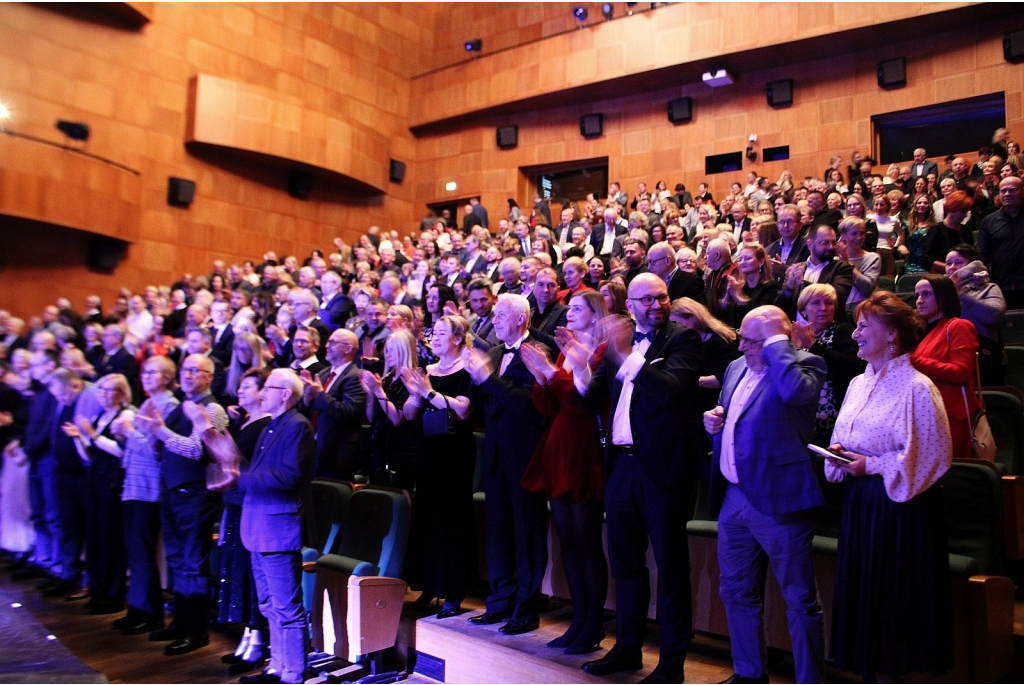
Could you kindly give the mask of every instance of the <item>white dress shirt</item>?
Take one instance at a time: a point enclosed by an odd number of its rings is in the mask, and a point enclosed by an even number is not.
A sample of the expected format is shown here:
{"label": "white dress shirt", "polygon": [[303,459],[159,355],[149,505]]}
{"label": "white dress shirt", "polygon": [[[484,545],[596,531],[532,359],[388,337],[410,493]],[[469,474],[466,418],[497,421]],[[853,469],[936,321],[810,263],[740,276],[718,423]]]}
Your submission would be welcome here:
{"label": "white dress shirt", "polygon": [[528,335],[528,333],[522,336],[517,342],[511,345],[505,345],[505,351],[504,351],[498,375],[500,376],[504,375],[514,356],[514,350],[518,350]]}
{"label": "white dress shirt", "polygon": [[639,342],[633,344],[633,351],[626,358],[621,365],[616,376],[622,383],[621,393],[613,415],[612,426],[612,443],[621,446],[633,446],[633,439],[630,418],[630,412],[633,389],[633,381],[645,362],[645,355],[652,342],[645,338]]}

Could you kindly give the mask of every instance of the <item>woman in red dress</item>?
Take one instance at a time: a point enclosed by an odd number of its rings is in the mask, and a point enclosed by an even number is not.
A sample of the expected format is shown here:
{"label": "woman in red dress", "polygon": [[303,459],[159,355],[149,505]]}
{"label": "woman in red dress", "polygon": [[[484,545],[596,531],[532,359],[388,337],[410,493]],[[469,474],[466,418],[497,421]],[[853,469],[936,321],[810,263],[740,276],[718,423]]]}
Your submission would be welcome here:
{"label": "woman in red dress", "polygon": [[927,273],[916,285],[917,311],[927,323],[927,333],[910,358],[913,366],[933,382],[941,394],[949,421],[953,458],[971,458],[973,454],[971,444],[971,422],[979,406],[975,395],[978,340],[976,329],[970,321],[961,318],[961,305],[955,286],[948,277]]}
{"label": "woman in red dress", "polygon": [[539,345],[524,345],[521,350],[522,360],[537,380],[533,392],[534,405],[550,422],[521,481],[525,489],[550,497],[552,515],[561,545],[563,565],[573,606],[573,621],[564,634],[548,643],[549,647],[564,648],[565,654],[584,654],[598,649],[605,635],[602,621],[607,589],[607,567],[602,544],[603,506],[604,485],[598,414],[583,406],[573,380],[588,368],[595,369],[603,359],[603,345],[590,355],[595,346],[593,335],[594,326],[608,314],[603,297],[595,291],[585,289],[571,298],[567,318],[567,329],[556,330],[556,339],[563,350],[554,366]]}

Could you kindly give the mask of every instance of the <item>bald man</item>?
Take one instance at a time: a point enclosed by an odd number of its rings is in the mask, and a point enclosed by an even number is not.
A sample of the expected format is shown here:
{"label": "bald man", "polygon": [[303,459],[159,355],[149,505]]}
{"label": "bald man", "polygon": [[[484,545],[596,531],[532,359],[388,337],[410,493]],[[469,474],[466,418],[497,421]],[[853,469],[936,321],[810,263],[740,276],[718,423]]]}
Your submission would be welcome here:
{"label": "bald man", "polygon": [[651,246],[647,258],[647,270],[664,280],[671,301],[684,297],[688,297],[696,301],[700,302],[704,296],[704,285],[702,279],[695,274],[688,273],[678,269],[673,248],[666,242],[659,242]]}
{"label": "bald man", "polygon": [[360,425],[365,414],[366,394],[360,382],[360,369],[353,363],[359,349],[358,338],[351,330],[340,328],[332,333],[326,343],[326,360],[330,367],[314,375],[305,370],[299,374],[304,386],[302,399],[314,429],[316,441],[313,468],[314,476],[353,480],[360,458]]}

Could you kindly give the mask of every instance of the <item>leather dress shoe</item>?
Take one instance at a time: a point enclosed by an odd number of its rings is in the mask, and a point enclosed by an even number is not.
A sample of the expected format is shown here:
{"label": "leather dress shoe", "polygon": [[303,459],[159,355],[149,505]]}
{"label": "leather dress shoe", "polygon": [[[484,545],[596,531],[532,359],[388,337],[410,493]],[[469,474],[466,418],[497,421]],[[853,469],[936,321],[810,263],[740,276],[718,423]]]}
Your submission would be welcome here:
{"label": "leather dress shoe", "polygon": [[162,618],[141,617],[135,623],[128,625],[123,628],[122,633],[127,636],[132,636],[150,633],[164,628],[164,622]]}
{"label": "leather dress shoe", "polygon": [[57,576],[46,575],[35,585],[35,589],[46,592],[45,591],[63,582],[62,579]]}
{"label": "leather dress shoe", "polygon": [[268,670],[265,670],[260,673],[243,676],[239,679],[239,683],[246,684],[277,683],[281,683],[281,678],[279,674]]}
{"label": "leather dress shoe", "polygon": [[628,654],[614,646],[603,658],[584,663],[581,668],[589,674],[597,676],[605,676],[624,671],[637,671],[643,669],[642,655],[638,652],[634,654]]}
{"label": "leather dress shoe", "polygon": [[518,619],[512,619],[498,630],[505,635],[518,635],[527,633],[539,629],[539,618],[535,616]]}
{"label": "leather dress shoe", "polygon": [[186,633],[184,629],[172,622],[170,625],[150,632],[149,637],[149,641],[173,641],[184,637]]}
{"label": "leather dress shoe", "polygon": [[743,676],[735,673],[727,679],[720,682],[724,684],[749,684],[770,683],[767,674],[759,678],[754,678]]}
{"label": "leather dress shoe", "polygon": [[482,626],[492,625],[506,621],[510,618],[509,614],[486,612],[485,613],[468,619],[469,622],[475,625]]}
{"label": "leather dress shoe", "polygon": [[191,633],[172,643],[166,646],[164,652],[168,656],[174,656],[188,653],[209,645],[209,635],[207,631],[200,633]]}
{"label": "leather dress shoe", "polygon": [[437,613],[436,618],[439,619],[444,619],[453,617],[458,616],[466,612],[460,607],[454,607],[446,608],[442,607],[442,609]]}
{"label": "leather dress shoe", "polygon": [[677,684],[683,682],[684,675],[682,666],[669,666],[662,664],[658,664],[654,670],[644,678],[639,681],[641,683],[648,683],[657,684],[670,683]]}

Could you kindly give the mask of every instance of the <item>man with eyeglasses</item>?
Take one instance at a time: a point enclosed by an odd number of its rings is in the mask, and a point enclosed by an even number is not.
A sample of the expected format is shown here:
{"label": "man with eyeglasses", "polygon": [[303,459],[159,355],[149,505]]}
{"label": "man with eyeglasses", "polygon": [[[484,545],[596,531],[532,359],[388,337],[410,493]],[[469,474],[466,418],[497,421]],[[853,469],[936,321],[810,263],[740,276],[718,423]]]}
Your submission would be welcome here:
{"label": "man with eyeglasses", "polygon": [[327,342],[326,359],[330,366],[319,373],[299,372],[304,386],[303,397],[315,435],[314,475],[352,481],[360,461],[360,425],[365,416],[366,394],[360,382],[360,368],[354,363],[358,349],[358,338],[351,330],[340,328],[332,333]]}
{"label": "man with eyeglasses", "polygon": [[174,586],[174,615],[171,624],[150,634],[150,641],[171,641],[164,653],[169,656],[188,653],[207,645],[209,641],[207,628],[210,569],[209,560],[213,525],[217,512],[215,494],[206,489],[206,466],[211,459],[200,438],[205,426],[195,425],[186,413],[186,406],[191,403],[204,408],[210,426],[221,432],[229,424],[225,411],[215,400],[210,390],[214,369],[212,358],[202,354],[189,354],[181,364],[180,385],[186,400],[168,415],[166,421],[156,412],[136,414],[136,425],[160,441],[161,480],[164,492],[161,511],[167,564]]}
{"label": "man with eyeglasses", "polygon": [[648,255],[647,262],[648,271],[659,277],[665,282],[670,300],[674,301],[681,297],[688,297],[700,302],[704,296],[704,282],[694,274],[682,271],[677,267],[673,248],[667,242],[661,242],[653,245]]}
{"label": "man with eyeglasses", "polygon": [[1008,309],[1024,308],[1024,214],[1021,210],[1024,205],[1024,180],[1015,176],[1008,176],[999,182],[999,195],[1001,209],[986,216],[981,222],[977,238],[977,246],[982,255],[983,262],[988,266],[992,281],[1001,287]]}
{"label": "man with eyeglasses", "polygon": [[807,239],[800,235],[799,209],[796,205],[785,204],[778,210],[777,224],[781,237],[769,245],[765,251],[771,262],[773,274],[776,279],[781,281],[785,275],[786,268],[790,265],[801,262],[806,261],[809,256],[809,249],[807,245]]}
{"label": "man with eyeglasses", "polygon": [[261,673],[241,677],[241,683],[303,683],[307,660],[308,627],[299,580],[301,573],[301,506],[310,484],[315,446],[310,422],[296,409],[303,396],[303,384],[291,370],[277,369],[272,371],[260,393],[262,409],[272,417],[258,438],[249,469],[241,475],[239,487],[244,490],[240,528],[241,541],[251,554],[253,574],[261,612],[269,621],[272,648],[269,666]]}
{"label": "man with eyeglasses", "polygon": [[[720,595],[726,609],[735,673],[726,683],[768,682],[763,623],[764,580],[769,562],[786,601],[798,683],[821,683],[824,676],[824,638],[822,612],[817,596],[812,559],[813,510],[825,504],[805,445],[814,440],[814,418],[827,369],[823,359],[798,349],[790,341],[790,323],[784,311],[771,305],[755,308],[744,317],[739,330],[739,348],[744,357],[731,362],[725,374],[719,405],[704,414],[704,427],[713,440],[713,455],[709,478],[709,503],[712,514],[718,516],[718,558],[721,568]],[[772,427],[771,439],[764,439],[765,427]]]}
{"label": "man with eyeglasses", "polygon": [[669,321],[670,300],[665,282],[653,273],[637,274],[629,286],[627,307],[637,323],[635,329],[623,316],[603,319],[606,358],[593,374],[579,374],[574,380],[577,390],[592,407],[609,402],[613,412],[606,430],[609,449],[605,500],[611,573],[616,582],[616,645],[602,658],[583,664],[583,669],[596,677],[642,669],[642,649],[650,599],[650,575],[646,560],[648,543],[653,549],[658,571],[657,614],[660,637],[659,664],[641,683],[682,683],[684,659],[693,633],[686,507],[680,504],[689,501],[693,482],[702,475],[699,456],[700,410],[696,402],[701,354],[700,334]]}

